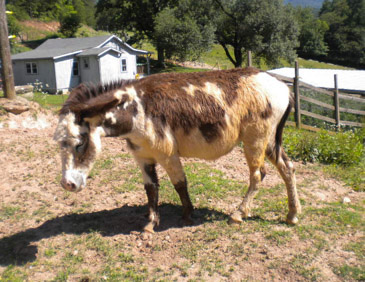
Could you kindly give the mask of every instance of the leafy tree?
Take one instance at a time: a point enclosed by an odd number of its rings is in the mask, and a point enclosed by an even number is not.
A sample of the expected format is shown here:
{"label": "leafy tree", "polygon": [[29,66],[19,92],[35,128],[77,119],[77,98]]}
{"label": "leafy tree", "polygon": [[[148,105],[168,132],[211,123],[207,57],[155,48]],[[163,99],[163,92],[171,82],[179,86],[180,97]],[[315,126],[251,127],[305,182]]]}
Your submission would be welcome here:
{"label": "leafy tree", "polygon": [[127,39],[128,43],[132,44],[144,39],[147,38],[156,44],[156,48],[158,52],[159,61],[162,62],[164,55],[164,49],[155,38],[155,20],[157,15],[166,8],[172,8],[176,6],[179,0],[161,0],[157,1],[153,0],[136,0],[132,1],[126,0],[99,0],[96,5],[97,25],[98,28],[115,33]]}
{"label": "leafy tree", "polygon": [[8,34],[11,35],[19,36],[20,30],[21,32],[21,27],[17,19],[12,15],[8,15],[7,17],[8,29]]}
{"label": "leafy tree", "polygon": [[313,9],[309,8],[305,8],[298,6],[295,10],[296,18],[299,24],[300,31],[299,40],[300,44],[298,48],[298,52],[301,56],[308,57],[316,57],[322,55],[326,55],[328,50],[328,46],[325,42],[324,36],[329,27],[326,21],[320,20],[315,14]]}
{"label": "leafy tree", "polygon": [[[253,51],[257,57],[264,57],[269,65],[278,65],[282,57],[292,62],[296,56],[295,49],[297,47],[298,27],[294,19],[292,11],[290,7],[284,6],[280,0],[214,0],[220,10],[220,14],[218,18],[216,36],[219,43],[224,49],[229,60],[233,63],[236,68],[242,65],[244,53],[249,50]],[[234,51],[232,56],[229,51],[228,46],[232,46]]]}
{"label": "leafy tree", "polygon": [[334,0],[332,1],[326,0],[323,5],[320,11],[320,18],[329,24],[329,29],[325,36],[326,44],[327,42],[329,48],[328,59],[340,63],[360,67],[364,67],[365,65],[365,1],[361,0]]}
{"label": "leafy tree", "polygon": [[209,19],[210,9],[205,9],[204,0],[193,1],[187,0],[182,0],[176,8],[166,8],[157,15],[155,21],[155,35],[156,45],[159,45],[164,50],[167,57],[170,58],[174,56],[183,61],[188,59],[191,60],[197,60],[203,52],[210,48],[214,41],[214,33],[215,29],[214,25]]}
{"label": "leafy tree", "polygon": [[77,12],[73,12],[63,17],[60,22],[60,32],[66,37],[74,37],[75,34],[80,26],[81,22],[81,19]]}

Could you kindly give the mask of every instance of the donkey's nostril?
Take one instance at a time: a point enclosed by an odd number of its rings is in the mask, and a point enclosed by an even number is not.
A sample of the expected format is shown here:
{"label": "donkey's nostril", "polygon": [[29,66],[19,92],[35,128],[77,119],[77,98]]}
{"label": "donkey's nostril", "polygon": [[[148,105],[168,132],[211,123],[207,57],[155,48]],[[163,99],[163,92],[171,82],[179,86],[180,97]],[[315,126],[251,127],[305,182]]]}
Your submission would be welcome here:
{"label": "donkey's nostril", "polygon": [[76,184],[70,181],[61,181],[61,186],[66,190],[71,191],[75,191],[77,187]]}
{"label": "donkey's nostril", "polygon": [[71,188],[70,191],[72,191],[76,190],[76,184],[72,183],[69,183],[69,187]]}

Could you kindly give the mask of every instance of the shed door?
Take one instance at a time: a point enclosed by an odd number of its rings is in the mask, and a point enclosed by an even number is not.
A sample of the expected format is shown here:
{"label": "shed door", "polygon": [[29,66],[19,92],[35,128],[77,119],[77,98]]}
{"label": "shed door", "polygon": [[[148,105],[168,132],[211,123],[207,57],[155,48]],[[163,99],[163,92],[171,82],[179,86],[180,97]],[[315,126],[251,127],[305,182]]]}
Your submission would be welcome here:
{"label": "shed door", "polygon": [[76,58],[73,62],[71,78],[71,88],[75,87],[80,84],[80,65],[78,60]]}

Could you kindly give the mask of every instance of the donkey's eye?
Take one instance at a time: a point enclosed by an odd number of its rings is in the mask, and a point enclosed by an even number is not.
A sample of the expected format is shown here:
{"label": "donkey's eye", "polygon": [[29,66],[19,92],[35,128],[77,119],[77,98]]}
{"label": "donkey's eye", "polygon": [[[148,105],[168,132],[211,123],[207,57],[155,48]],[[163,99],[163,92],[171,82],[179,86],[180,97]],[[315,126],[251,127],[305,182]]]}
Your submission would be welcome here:
{"label": "donkey's eye", "polygon": [[85,141],[83,139],[82,143],[78,144],[75,148],[76,152],[81,153],[82,153],[84,145],[85,145]]}
{"label": "donkey's eye", "polygon": [[79,144],[75,146],[75,151],[78,153],[82,153],[84,151],[86,143],[87,143],[87,138],[85,134],[82,134],[81,136],[81,140]]}

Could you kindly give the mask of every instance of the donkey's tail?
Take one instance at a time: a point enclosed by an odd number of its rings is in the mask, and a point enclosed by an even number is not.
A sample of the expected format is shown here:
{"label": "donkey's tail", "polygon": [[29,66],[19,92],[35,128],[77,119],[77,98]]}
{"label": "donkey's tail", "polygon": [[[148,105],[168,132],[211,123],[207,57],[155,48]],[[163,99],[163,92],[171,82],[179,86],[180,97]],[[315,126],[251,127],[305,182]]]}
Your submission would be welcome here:
{"label": "donkey's tail", "polygon": [[276,163],[278,162],[280,153],[280,149],[282,144],[282,136],[284,127],[287,120],[291,111],[293,103],[293,99],[291,95],[290,95],[289,99],[289,103],[287,108],[278,125],[276,130],[275,139],[275,157]]}

